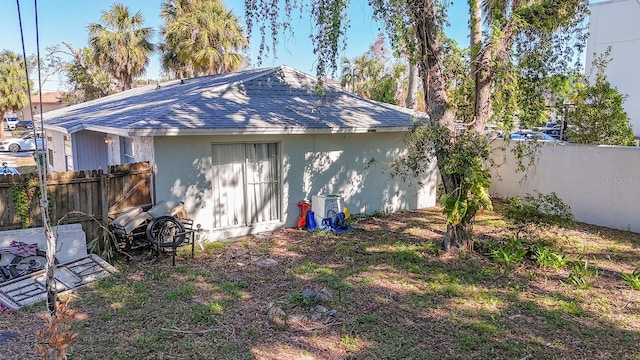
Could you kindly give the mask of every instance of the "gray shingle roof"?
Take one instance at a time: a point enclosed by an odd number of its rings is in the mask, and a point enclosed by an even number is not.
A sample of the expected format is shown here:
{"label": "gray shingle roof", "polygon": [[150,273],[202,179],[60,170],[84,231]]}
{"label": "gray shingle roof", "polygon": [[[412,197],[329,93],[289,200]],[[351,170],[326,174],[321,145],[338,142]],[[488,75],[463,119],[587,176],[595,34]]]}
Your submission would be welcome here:
{"label": "gray shingle roof", "polygon": [[412,124],[416,117],[426,118],[425,114],[399,107],[367,100],[332,86],[324,86],[323,97],[316,94],[316,78],[285,66],[252,70],[175,81],[133,89],[88,102],[67,107],[46,113],[44,117],[45,128],[51,128],[70,133],[85,129],[128,136],[140,135],[221,134],[361,132],[374,131],[403,131]]}

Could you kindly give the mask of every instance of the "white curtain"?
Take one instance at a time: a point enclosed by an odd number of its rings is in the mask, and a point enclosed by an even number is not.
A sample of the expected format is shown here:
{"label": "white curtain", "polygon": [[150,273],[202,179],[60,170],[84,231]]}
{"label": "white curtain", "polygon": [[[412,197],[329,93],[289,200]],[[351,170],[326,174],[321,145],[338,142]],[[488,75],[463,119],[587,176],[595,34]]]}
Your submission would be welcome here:
{"label": "white curtain", "polygon": [[225,227],[246,224],[244,193],[245,182],[244,175],[244,144],[217,144],[213,146],[213,177],[214,223],[214,227]]}
{"label": "white curtain", "polygon": [[213,194],[215,206],[214,213],[214,227],[221,227],[250,224],[280,219],[280,191],[278,146],[274,143],[257,143],[253,144],[213,144]]}

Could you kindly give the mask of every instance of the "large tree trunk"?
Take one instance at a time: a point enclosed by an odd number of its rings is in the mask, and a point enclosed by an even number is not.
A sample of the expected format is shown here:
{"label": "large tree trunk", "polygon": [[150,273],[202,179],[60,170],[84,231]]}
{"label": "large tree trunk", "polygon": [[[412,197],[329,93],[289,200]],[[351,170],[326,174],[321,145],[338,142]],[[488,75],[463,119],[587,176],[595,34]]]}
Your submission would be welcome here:
{"label": "large tree trunk", "polygon": [[444,67],[442,58],[443,54],[438,38],[438,26],[436,20],[436,10],[432,1],[424,0],[414,7],[414,20],[416,23],[416,36],[419,48],[419,63],[422,73],[422,79],[425,92],[425,101],[430,118],[432,124],[446,127],[454,133],[455,129],[454,119],[455,115],[453,108],[450,104],[446,90],[446,83],[443,71]]}
{"label": "large tree trunk", "polygon": [[[455,110],[450,104],[447,92],[445,77],[443,71],[443,55],[438,38],[438,26],[436,20],[436,10],[432,1],[424,0],[414,8],[414,20],[416,24],[416,38],[419,48],[419,62],[425,93],[425,101],[432,125],[446,127],[453,135],[456,131],[455,116]],[[461,224],[457,226],[448,225],[444,239],[444,247],[447,252],[454,248],[461,248],[466,249],[471,248],[472,240],[468,224]],[[435,149],[437,162],[445,192],[450,195],[459,189],[460,177],[454,174],[445,174],[442,167],[447,163],[448,154],[446,149]]]}
{"label": "large tree trunk", "polygon": [[[492,92],[494,85],[494,71],[491,69],[492,63],[498,61],[509,62],[508,50],[510,47],[517,30],[517,24],[515,20],[510,19],[503,28],[500,35],[485,44],[478,43],[475,47],[477,51],[474,56],[473,62],[475,82],[475,101],[473,130],[482,133],[486,124],[493,114],[492,109]],[[474,33],[472,30],[472,38]]]}
{"label": "large tree trunk", "polygon": [[443,247],[444,251],[449,252],[455,249],[469,251],[473,251],[473,240],[471,228],[470,224],[463,225],[461,224],[454,226],[450,224],[447,224],[447,230],[444,236],[443,243]]}
{"label": "large tree trunk", "polygon": [[476,56],[475,67],[475,100],[474,117],[473,130],[481,133],[485,130],[485,125],[492,115],[492,97],[493,79],[491,75],[491,49],[485,48]]}
{"label": "large tree trunk", "polygon": [[487,48],[482,49],[482,6],[480,0],[469,0],[470,24],[470,44],[472,60],[471,65],[471,70],[475,83],[474,119],[472,129],[481,133],[483,132],[486,124],[491,115],[491,90],[492,82],[490,76],[490,62],[491,50]]}
{"label": "large tree trunk", "polygon": [[419,77],[418,65],[410,62],[409,64],[408,83],[408,88],[405,106],[410,109],[415,110],[417,105],[417,96]]}

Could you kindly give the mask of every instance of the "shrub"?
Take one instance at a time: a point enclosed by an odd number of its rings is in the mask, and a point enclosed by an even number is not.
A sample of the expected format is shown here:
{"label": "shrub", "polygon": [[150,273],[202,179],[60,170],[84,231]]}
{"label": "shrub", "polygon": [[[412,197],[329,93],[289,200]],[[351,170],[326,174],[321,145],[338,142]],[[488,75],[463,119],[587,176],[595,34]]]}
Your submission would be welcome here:
{"label": "shrub", "polygon": [[505,201],[505,211],[504,216],[508,219],[512,221],[515,227],[516,238],[520,238],[520,233],[529,231],[533,228],[543,225],[552,225],[567,226],[574,223],[573,215],[570,206],[566,204],[553,192],[548,194],[537,193],[537,197],[528,194],[523,198],[517,197],[507,198]]}

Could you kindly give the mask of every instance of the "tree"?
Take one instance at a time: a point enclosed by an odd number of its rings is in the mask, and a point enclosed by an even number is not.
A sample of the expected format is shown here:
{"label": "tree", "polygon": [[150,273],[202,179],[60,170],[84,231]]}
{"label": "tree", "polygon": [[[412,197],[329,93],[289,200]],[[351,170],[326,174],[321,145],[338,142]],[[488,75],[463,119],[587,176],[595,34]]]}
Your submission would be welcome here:
{"label": "tree", "polygon": [[[17,111],[25,107],[28,103],[28,81],[26,76],[23,57],[8,50],[0,51],[0,119],[3,120],[6,113],[12,111]],[[0,139],[6,138],[3,123],[0,127]]]}
{"label": "tree", "polygon": [[591,80],[589,74],[581,76],[576,88],[575,94],[571,98],[571,102],[575,107],[570,113],[570,122],[572,126],[567,129],[567,137],[570,142],[586,144],[603,145],[635,146],[634,134],[627,115],[623,107],[625,96],[621,93],[608,82],[605,74],[606,66],[610,61],[609,50],[601,56],[594,58],[592,68],[595,72],[595,81]]}
{"label": "tree", "polygon": [[[28,65],[30,72],[30,78],[41,76],[40,82],[44,85],[51,76],[58,74],[64,70],[66,64],[58,55],[56,51],[57,47],[55,46],[45,47],[45,56],[38,60],[37,55],[35,54],[28,57]],[[41,92],[40,85],[39,83],[34,92],[37,94]],[[40,74],[35,73],[39,71]],[[38,67],[38,62],[40,66]]]}
{"label": "tree", "polygon": [[[67,104],[75,104],[99,98],[110,94],[114,92],[115,81],[110,74],[95,64],[93,51],[91,47],[76,49],[69,43],[62,42],[63,48],[58,45],[48,47],[45,59],[54,59],[48,67],[51,69],[50,74],[61,72],[66,76],[67,82],[63,101]],[[60,59],[60,54],[66,57],[71,57],[71,60],[64,61]],[[55,67],[50,65],[55,64]]]}
{"label": "tree", "polygon": [[94,54],[94,60],[95,64],[102,67],[118,81],[119,90],[131,89],[134,77],[144,74],[150,55],[154,49],[154,45],[149,41],[153,35],[153,29],[149,27],[143,27],[144,19],[141,13],[130,14],[128,6],[118,3],[114,3],[109,11],[103,10],[100,19],[103,24],[95,23],[88,24],[89,42]]}
{"label": "tree", "polygon": [[362,97],[394,105],[398,103],[397,97],[399,84],[404,68],[395,64],[390,67],[386,65],[390,63],[387,47],[381,34],[378,39],[372,44],[368,52],[351,60],[343,58],[340,78],[342,87],[347,88]]}
{"label": "tree", "polygon": [[67,43],[62,43],[70,50],[66,53],[73,56],[73,60],[65,65],[65,71],[70,88],[66,95],[65,102],[69,104],[74,104],[91,100],[106,96],[114,92],[113,85],[115,84],[113,78],[106,71],[95,65],[93,49],[89,47],[79,49],[75,49]]}
{"label": "tree", "polygon": [[[476,213],[480,208],[492,206],[487,192],[490,181],[484,162],[489,154],[486,138],[482,134],[486,122],[492,117],[510,122],[522,103],[537,111],[542,100],[534,79],[546,77],[548,73],[562,68],[572,56],[570,50],[574,43],[583,40],[584,19],[588,5],[587,0],[485,0],[469,0],[473,43],[470,50],[470,59],[473,66],[469,71],[474,80],[473,102],[474,118],[462,125],[458,122],[446,72],[446,37],[443,30],[446,22],[446,1],[428,0],[369,0],[376,18],[383,21],[394,48],[406,50],[419,67],[430,122],[415,126],[407,140],[408,156],[401,160],[398,169],[407,169],[415,174],[425,171],[427,162],[435,156],[446,195],[443,202],[444,211],[448,217],[447,231],[443,238],[444,249],[472,247],[471,226]],[[339,43],[346,33],[348,0],[308,0],[317,32],[311,36],[317,60],[316,72],[320,78],[336,66]],[[280,0],[245,0],[248,32],[256,21],[263,35],[268,24],[273,35],[278,33],[278,17],[268,16],[279,11]],[[526,93],[524,84],[535,90],[536,102],[525,99],[520,103],[514,100]],[[520,111],[519,119],[535,118],[538,113],[528,114]],[[291,15],[291,2],[285,1],[285,16]],[[484,22],[489,32],[482,34]],[[477,17],[484,15],[486,21]]]}
{"label": "tree", "polygon": [[205,74],[209,75],[238,70],[245,66],[246,62],[243,55],[237,52],[247,47],[247,39],[237,17],[219,0],[168,0],[163,2],[161,14],[165,22],[161,31],[165,41],[160,46],[162,54],[162,65],[165,70],[182,77],[190,77]]}

